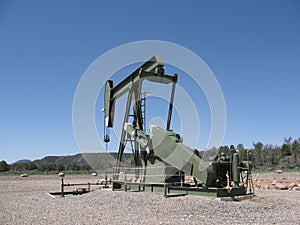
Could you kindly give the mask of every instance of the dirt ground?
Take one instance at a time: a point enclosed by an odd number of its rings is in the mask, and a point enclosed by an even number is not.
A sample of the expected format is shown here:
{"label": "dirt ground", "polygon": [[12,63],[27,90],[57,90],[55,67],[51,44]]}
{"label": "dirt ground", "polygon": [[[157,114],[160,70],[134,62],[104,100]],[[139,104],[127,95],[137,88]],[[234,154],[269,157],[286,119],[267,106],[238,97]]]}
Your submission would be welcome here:
{"label": "dirt ground", "polygon": [[[252,174],[255,188],[255,197],[237,202],[229,202],[214,198],[197,196],[189,196],[170,198],[165,199],[161,193],[153,193],[114,191],[92,186],[93,191],[84,195],[76,196],[72,195],[64,197],[48,195],[49,192],[60,192],[61,177],[55,176],[31,176],[27,177],[11,176],[0,176],[0,224],[300,224],[300,191],[294,190],[281,190],[275,189],[274,181],[288,185],[294,183],[300,184],[300,173],[269,173],[265,174]],[[96,183],[100,178],[87,175],[85,176],[66,176],[64,179],[66,183]],[[72,191],[77,187],[65,187],[66,191]]]}

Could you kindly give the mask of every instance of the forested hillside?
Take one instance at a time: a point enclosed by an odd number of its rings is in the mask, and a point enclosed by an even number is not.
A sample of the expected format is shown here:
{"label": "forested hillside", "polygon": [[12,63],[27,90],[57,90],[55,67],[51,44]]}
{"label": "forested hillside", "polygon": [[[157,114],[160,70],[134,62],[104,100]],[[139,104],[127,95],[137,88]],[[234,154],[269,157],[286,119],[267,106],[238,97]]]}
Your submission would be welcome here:
{"label": "forested hillside", "polygon": [[[286,170],[291,169],[300,169],[300,138],[296,139],[292,139],[292,137],[288,137],[283,140],[283,144],[280,146],[274,146],[270,144],[264,144],[260,141],[253,144],[253,147],[249,149],[244,148],[243,144],[227,146],[222,146],[218,148],[214,148],[207,151],[199,151],[195,149],[194,153],[198,155],[206,161],[214,159],[224,153],[229,156],[233,152],[238,152],[240,156],[240,160],[251,160],[255,169],[264,170],[282,169]],[[116,164],[117,153],[109,153],[110,157],[106,157],[105,153],[84,153],[71,156],[48,156],[38,160],[32,161],[26,160],[22,160],[10,165],[3,161],[0,162],[0,172],[9,173],[50,173],[64,171],[71,173],[87,173],[95,171],[101,172],[105,171],[106,165],[109,172]],[[133,160],[131,154],[125,153],[123,156],[124,163],[128,165],[133,165]]]}

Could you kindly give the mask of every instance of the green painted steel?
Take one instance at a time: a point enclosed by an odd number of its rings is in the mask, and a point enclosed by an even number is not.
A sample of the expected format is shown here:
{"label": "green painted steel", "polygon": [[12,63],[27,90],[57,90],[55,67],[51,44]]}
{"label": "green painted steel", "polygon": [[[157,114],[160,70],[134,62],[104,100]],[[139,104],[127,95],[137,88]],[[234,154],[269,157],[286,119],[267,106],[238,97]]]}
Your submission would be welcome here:
{"label": "green painted steel", "polygon": [[238,153],[234,153],[233,156],[232,168],[233,180],[235,184],[235,186],[239,186],[240,180],[240,173],[238,168],[239,164],[239,155]]}
{"label": "green painted steel", "polygon": [[193,150],[182,143],[182,138],[178,135],[172,131],[164,130],[160,128],[152,125],[150,129],[153,135],[152,140],[153,149],[156,155],[164,161],[173,166],[187,174],[191,175],[196,178],[200,180],[206,184],[208,174],[208,170],[207,170],[210,166],[210,164],[204,161],[194,154]]}
{"label": "green painted steel", "polygon": [[112,97],[113,81],[109,80],[107,81],[106,81],[104,97],[104,106],[105,122],[105,126],[108,127],[112,127],[113,125],[114,106],[114,105],[111,101]]}
{"label": "green painted steel", "polygon": [[113,184],[114,190],[122,190],[132,192],[140,191],[147,192],[161,193],[168,196],[169,195],[194,195],[198,196],[221,197],[231,197],[247,195],[246,194],[245,188],[241,187],[233,187],[233,188],[229,190],[225,188],[212,188],[190,187],[172,186],[164,184],[152,184],[124,182],[118,182],[114,181]]}
{"label": "green painted steel", "polygon": [[[153,82],[169,84],[170,83],[177,83],[177,74],[172,75],[165,75],[163,67],[164,65],[161,60],[158,56],[154,56],[146,62],[137,69],[123,80],[115,86],[113,85],[113,81],[109,79],[106,83],[105,90],[104,102],[105,100],[104,109],[106,123],[106,127],[113,127],[114,105],[116,100],[131,90],[138,83],[144,81],[142,80],[147,80]],[[138,88],[136,89],[140,91],[142,89]],[[139,97],[141,93],[137,93]]]}
{"label": "green painted steel", "polygon": [[[239,157],[238,153],[231,154],[230,157],[223,155],[213,162],[206,162],[194,153],[194,150],[183,144],[183,140],[181,136],[170,129],[176,83],[178,78],[177,73],[172,76],[164,74],[163,64],[159,58],[154,56],[117,85],[110,80],[106,81],[104,100],[105,124],[107,128],[113,127],[114,117],[114,105],[116,100],[123,95],[128,92],[127,102],[123,122],[123,127],[120,139],[116,172],[114,175],[113,190],[138,191],[163,192],[165,196],[172,196],[189,194],[213,196],[218,197],[229,197],[242,195],[246,195],[246,188],[240,184],[240,174],[241,168],[246,167],[251,170],[251,162],[243,162],[239,163]],[[151,125],[150,129],[152,136],[148,135],[144,130],[144,119],[142,114],[141,93],[143,80],[154,82],[168,84],[172,83],[172,90],[170,98],[167,124],[166,129]],[[124,170],[124,181],[119,180],[120,170],[120,164],[125,147],[127,142],[131,142],[134,161],[136,167],[132,169]],[[195,186],[189,186],[184,183],[185,175],[191,175],[195,182]],[[134,116],[132,124],[128,123],[130,116]],[[133,105],[133,115],[130,114],[130,110]]]}

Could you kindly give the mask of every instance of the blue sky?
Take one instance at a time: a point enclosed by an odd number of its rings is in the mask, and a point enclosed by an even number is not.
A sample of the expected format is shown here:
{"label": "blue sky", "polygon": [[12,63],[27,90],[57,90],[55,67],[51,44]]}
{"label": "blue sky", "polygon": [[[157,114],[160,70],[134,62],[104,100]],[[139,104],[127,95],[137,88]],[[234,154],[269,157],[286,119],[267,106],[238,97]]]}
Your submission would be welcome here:
{"label": "blue sky", "polygon": [[300,47],[300,2],[295,0],[279,1],[194,1],[173,3],[175,1],[153,1],[144,4],[140,1],[18,1],[2,0],[0,4],[0,100],[1,104],[0,119],[0,160],[11,162],[24,158],[35,159],[50,155],[65,155],[79,153],[72,129],[72,106],[74,94],[79,81],[90,64],[107,51],[119,45],[134,41],[145,40],[160,40],[174,42],[190,49],[201,57],[213,71],[223,91],[227,112],[227,128],[223,144],[226,145],[243,143],[247,147],[251,147],[253,142],[261,141],[265,144],[281,145],[283,138],[289,136],[296,138],[300,137],[299,103]]}

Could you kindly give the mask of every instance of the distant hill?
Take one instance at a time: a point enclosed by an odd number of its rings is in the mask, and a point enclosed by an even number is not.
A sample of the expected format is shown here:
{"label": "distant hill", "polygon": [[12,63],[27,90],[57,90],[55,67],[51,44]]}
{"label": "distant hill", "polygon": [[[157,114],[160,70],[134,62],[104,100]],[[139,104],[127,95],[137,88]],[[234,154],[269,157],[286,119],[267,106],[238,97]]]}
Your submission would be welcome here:
{"label": "distant hill", "polygon": [[19,164],[30,163],[33,161],[26,159],[21,159],[23,160],[19,160],[13,163],[14,164]]}
{"label": "distant hill", "polygon": [[[104,169],[106,165],[106,160],[108,168],[112,168],[112,167],[116,166],[117,158],[117,153],[108,153],[110,157],[107,157],[106,153],[81,153],[83,154],[79,154],[67,156],[47,156],[41,159],[35,160],[31,162],[35,164],[38,166],[43,164],[52,163],[58,165],[63,165],[65,166],[75,164],[81,166],[88,165],[92,167],[93,169],[98,170],[102,170]],[[132,155],[128,153],[124,153],[123,155],[123,159],[122,161],[127,164],[131,164]]]}
{"label": "distant hill", "polygon": [[86,162],[81,154],[75,154],[77,155],[65,156],[47,156],[41,159],[35,160],[32,162],[35,163],[36,165],[47,164],[45,163],[63,164],[68,164],[73,163],[82,164],[86,164]]}

